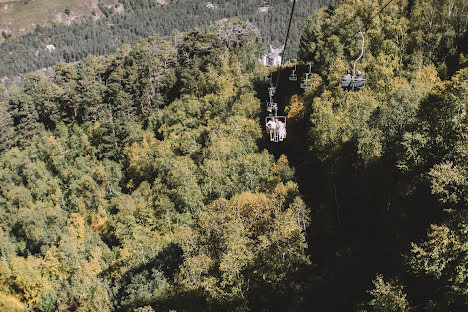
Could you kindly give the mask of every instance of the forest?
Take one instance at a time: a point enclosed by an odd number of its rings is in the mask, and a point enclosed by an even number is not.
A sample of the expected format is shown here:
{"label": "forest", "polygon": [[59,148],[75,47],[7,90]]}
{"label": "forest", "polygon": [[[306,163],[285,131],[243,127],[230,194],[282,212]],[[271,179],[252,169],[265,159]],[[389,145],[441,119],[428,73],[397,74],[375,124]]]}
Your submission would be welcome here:
{"label": "forest", "polygon": [[[135,312],[176,311],[252,311],[459,312],[468,311],[468,15],[468,5],[465,0],[339,0],[311,14],[303,24],[297,48],[300,81],[311,64],[311,88],[303,91],[297,82],[289,81],[291,63],[273,70],[258,64],[258,54],[263,48],[257,27],[240,19],[221,20],[206,27],[188,29],[176,40],[156,34],[142,39],[133,45],[126,44],[103,56],[89,55],[75,63],[58,62],[51,70],[26,73],[19,84],[0,85],[0,311],[124,311]],[[283,143],[271,143],[264,128],[270,69],[279,81],[276,98],[287,119],[288,136]],[[339,82],[361,52],[360,30],[365,34],[365,54],[355,67],[368,78],[364,90],[344,91]]]}
{"label": "forest", "polygon": [[[42,27],[37,25],[35,31],[28,33],[17,38],[10,38],[0,44],[0,78],[6,76],[11,77],[43,68],[47,68],[61,62],[74,62],[83,59],[89,55],[103,55],[113,52],[124,44],[134,45],[141,39],[155,34],[172,37],[172,41],[180,40],[181,32],[196,27],[206,27],[222,19],[236,17],[249,22],[259,30],[258,38],[263,42],[262,46],[267,47],[270,43],[280,47],[283,42],[286,33],[290,7],[290,0],[273,0],[266,2],[262,0],[212,1],[217,7],[213,9],[206,8],[206,0],[175,0],[162,5],[153,0],[121,0],[125,9],[124,13],[119,14],[99,3],[98,7],[105,17],[96,21],[91,17],[86,21],[69,25],[55,24],[49,27]],[[331,0],[315,0],[313,1],[298,1],[295,17],[290,36],[293,48],[285,57],[292,58],[296,56],[303,20],[316,10],[329,4]],[[50,52],[46,49],[47,44],[53,44],[56,49]],[[258,12],[263,5],[271,8],[266,12]]]}

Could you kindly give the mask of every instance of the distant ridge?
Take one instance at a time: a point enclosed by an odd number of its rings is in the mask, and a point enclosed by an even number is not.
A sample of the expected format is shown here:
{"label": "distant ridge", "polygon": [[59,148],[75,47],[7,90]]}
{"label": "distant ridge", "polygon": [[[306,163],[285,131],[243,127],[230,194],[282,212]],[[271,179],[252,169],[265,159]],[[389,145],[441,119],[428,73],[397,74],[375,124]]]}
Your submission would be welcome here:
{"label": "distant ridge", "polygon": [[[168,5],[161,6],[152,1],[144,0],[121,0],[124,10],[123,14],[117,14],[113,6],[109,8],[106,3],[117,3],[113,0],[100,2],[101,15],[105,13],[107,17],[98,18],[89,16],[84,22],[71,22],[70,25],[55,24],[50,27],[43,27],[37,26],[34,31],[5,41],[0,46],[0,77],[17,75],[43,68],[52,66],[58,62],[72,62],[82,59],[88,55],[103,55],[114,51],[124,43],[134,44],[142,38],[157,34],[164,36],[171,35],[174,30],[184,31],[194,27],[205,27],[214,22],[226,18],[238,18],[251,23],[259,29],[265,46],[270,43],[278,46],[286,31],[288,15],[283,13],[289,11],[290,3],[278,0],[271,1],[269,12],[259,13],[258,9],[264,5],[262,1],[255,0],[231,1],[218,1],[216,10],[206,8],[206,1],[202,0],[185,1],[179,0],[173,1]],[[291,58],[295,56],[299,40],[302,24],[306,17],[318,9],[328,5],[332,0],[317,0],[312,3],[298,2],[294,21],[292,27],[290,49],[285,58]],[[57,49],[50,52],[44,49],[47,44],[53,44]],[[73,6],[69,16],[73,16]]]}

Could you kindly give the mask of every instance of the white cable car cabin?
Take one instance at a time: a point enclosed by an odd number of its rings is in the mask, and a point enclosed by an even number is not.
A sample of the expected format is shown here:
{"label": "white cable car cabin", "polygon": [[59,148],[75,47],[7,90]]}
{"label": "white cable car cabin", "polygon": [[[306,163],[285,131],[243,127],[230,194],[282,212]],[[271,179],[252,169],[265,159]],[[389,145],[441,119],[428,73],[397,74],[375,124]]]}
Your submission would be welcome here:
{"label": "white cable car cabin", "polygon": [[265,120],[266,130],[270,137],[270,141],[274,142],[276,143],[281,142],[285,139],[287,134],[286,129],[286,117],[284,116],[268,116]]}

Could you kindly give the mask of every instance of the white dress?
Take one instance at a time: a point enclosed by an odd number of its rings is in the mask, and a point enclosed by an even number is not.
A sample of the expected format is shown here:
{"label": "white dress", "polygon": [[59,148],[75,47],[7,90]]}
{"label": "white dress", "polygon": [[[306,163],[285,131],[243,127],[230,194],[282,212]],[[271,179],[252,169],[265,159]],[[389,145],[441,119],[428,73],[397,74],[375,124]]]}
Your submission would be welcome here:
{"label": "white dress", "polygon": [[268,130],[276,130],[277,128],[276,122],[272,121],[274,120],[269,120],[266,125]]}
{"label": "white dress", "polygon": [[286,128],[284,123],[283,122],[279,122],[279,127],[278,132],[279,140],[281,141],[286,138]]}

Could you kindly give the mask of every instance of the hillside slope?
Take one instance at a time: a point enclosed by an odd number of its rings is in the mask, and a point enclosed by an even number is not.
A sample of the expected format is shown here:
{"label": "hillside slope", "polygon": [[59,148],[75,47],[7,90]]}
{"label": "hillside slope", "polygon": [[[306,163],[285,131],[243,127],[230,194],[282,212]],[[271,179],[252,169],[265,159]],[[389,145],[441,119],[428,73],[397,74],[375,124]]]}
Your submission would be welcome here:
{"label": "hillside slope", "polygon": [[[205,0],[181,0],[173,1],[167,5],[156,5],[154,1],[144,0],[121,0],[126,10],[123,14],[112,14],[108,11],[108,16],[95,21],[90,19],[83,22],[37,29],[33,32],[5,41],[0,46],[0,77],[17,75],[53,65],[60,61],[71,62],[79,60],[90,54],[103,55],[114,51],[124,43],[134,44],[142,38],[157,34],[165,36],[172,35],[175,30],[184,31],[194,27],[204,28],[217,21],[229,18],[238,18],[244,21],[248,21],[259,29],[264,44],[272,43],[276,45],[282,44],[286,33],[291,3],[283,0],[272,0],[269,9],[260,13],[259,8],[264,6],[264,1],[258,0],[221,1],[213,2],[214,7],[208,7]],[[292,26],[290,48],[287,57],[294,57],[297,50],[302,24],[306,17],[319,8],[329,4],[331,0],[317,0],[312,2],[298,1],[295,16]],[[52,52],[45,50],[46,44],[52,44],[57,48]]]}
{"label": "hillside slope", "polygon": [[[269,71],[256,60],[261,50],[258,31],[251,24],[234,19],[167,38],[155,35],[102,56],[88,56],[74,64],[59,62],[50,71],[25,74],[20,84],[0,85],[0,311],[127,312],[246,311],[468,312],[468,45],[468,8],[463,0],[342,0],[311,15],[303,26],[297,81],[290,81],[291,67],[277,68],[278,87],[274,99],[287,116],[287,139],[279,144],[270,141],[265,130],[265,101],[268,96]],[[339,82],[361,51],[357,28],[365,31],[365,54],[356,67],[368,78],[363,90],[344,90]],[[311,88],[304,90],[299,87],[308,63],[312,63]]]}
{"label": "hillside slope", "polygon": [[[0,0],[0,33],[3,32],[16,36],[26,33],[35,29],[36,25],[47,26],[53,23],[69,24],[73,22],[79,22],[91,17],[97,19],[104,16],[98,7],[98,1],[107,7],[114,7],[117,12],[123,11],[123,5],[116,0],[35,0],[31,1],[17,0]],[[0,42],[6,39],[1,35]]]}

